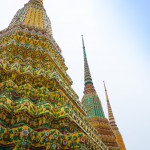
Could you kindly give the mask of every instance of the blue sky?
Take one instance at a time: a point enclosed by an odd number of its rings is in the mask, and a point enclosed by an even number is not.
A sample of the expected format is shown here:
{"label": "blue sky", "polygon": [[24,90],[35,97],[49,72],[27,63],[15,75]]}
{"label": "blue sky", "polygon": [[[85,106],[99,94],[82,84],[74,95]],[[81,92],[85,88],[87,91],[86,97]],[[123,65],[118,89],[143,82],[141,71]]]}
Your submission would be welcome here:
{"label": "blue sky", "polygon": [[[66,61],[66,64],[69,68],[68,72],[74,82],[72,87],[77,92],[81,99],[83,95],[84,76],[83,75],[83,58],[81,38],[81,34],[84,34],[86,50],[92,76],[95,87],[104,107],[105,114],[107,117],[107,110],[104,90],[102,81],[105,80],[112,108],[119,128],[121,132],[127,148],[127,150],[146,150],[150,149],[149,141],[150,127],[150,74],[150,1],[142,0],[78,0],[74,1],[66,0],[44,0],[45,8],[52,23],[52,27],[54,38],[62,49],[62,53]],[[16,11],[22,7],[28,0],[6,0],[1,2],[0,9],[0,30],[1,30],[8,26]]]}

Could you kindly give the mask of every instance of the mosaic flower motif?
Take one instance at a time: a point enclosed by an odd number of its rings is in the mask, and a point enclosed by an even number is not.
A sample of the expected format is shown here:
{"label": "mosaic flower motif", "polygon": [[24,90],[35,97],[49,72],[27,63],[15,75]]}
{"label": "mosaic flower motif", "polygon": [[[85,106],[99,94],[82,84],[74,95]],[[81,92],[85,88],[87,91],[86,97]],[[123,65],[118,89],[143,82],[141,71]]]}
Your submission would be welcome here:
{"label": "mosaic flower motif", "polygon": [[62,143],[65,147],[68,143],[67,140],[63,140]]}
{"label": "mosaic flower motif", "polygon": [[22,132],[22,136],[27,137],[29,135],[29,131],[27,130],[23,130]]}
{"label": "mosaic flower motif", "polygon": [[49,135],[49,132],[45,132],[46,137],[50,136]]}

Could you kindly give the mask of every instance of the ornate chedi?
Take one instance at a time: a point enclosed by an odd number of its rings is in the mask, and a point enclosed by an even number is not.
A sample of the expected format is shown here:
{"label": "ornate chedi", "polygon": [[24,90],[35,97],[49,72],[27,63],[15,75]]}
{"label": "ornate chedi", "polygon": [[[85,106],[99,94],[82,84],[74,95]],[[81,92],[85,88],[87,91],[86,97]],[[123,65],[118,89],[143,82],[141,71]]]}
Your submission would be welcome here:
{"label": "ornate chedi", "polygon": [[106,97],[108,110],[109,119],[110,125],[115,135],[116,139],[117,142],[121,150],[126,150],[123,140],[122,135],[121,137],[121,133],[120,133],[115,121],[111,106],[109,100],[107,91],[106,86],[104,81],[104,85]]}
{"label": "ornate chedi", "polygon": [[108,146],[109,150],[120,150],[120,149],[116,141],[115,135],[114,134],[112,130],[108,120],[105,117],[101,103],[101,102],[98,96],[94,87],[90,72],[88,63],[86,54],[84,42],[83,37],[82,35],[83,48],[84,60],[84,74],[85,84],[84,91],[84,95],[82,99],[82,103],[83,105],[87,110],[87,118],[88,120],[94,128],[95,128],[100,139]]}
{"label": "ornate chedi", "polygon": [[[71,87],[72,81],[66,72],[67,68],[59,47],[55,41],[52,34],[51,24],[49,19],[43,6],[43,0],[30,0],[23,8],[18,11],[7,29],[0,32],[0,150],[32,150],[36,149],[41,150],[70,150],[74,149],[83,150],[108,150],[108,148],[101,140],[97,132],[88,121],[86,117],[87,113],[82,105],[79,101],[77,95]],[[109,128],[107,121],[104,117],[102,110],[98,110],[99,106],[96,111],[103,119],[102,123],[104,123],[103,127]],[[110,136],[109,138],[113,140],[114,136]],[[109,129],[105,131],[110,134]]]}

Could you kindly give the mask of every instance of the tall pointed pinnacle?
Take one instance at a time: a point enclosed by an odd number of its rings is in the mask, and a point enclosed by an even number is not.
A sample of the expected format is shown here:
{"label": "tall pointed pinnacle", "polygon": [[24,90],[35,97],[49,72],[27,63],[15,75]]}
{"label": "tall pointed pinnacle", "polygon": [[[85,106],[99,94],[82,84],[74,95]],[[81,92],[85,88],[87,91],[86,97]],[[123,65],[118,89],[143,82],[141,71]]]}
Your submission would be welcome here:
{"label": "tall pointed pinnacle", "polygon": [[83,35],[82,36],[82,40],[83,48],[84,62],[84,85],[85,85],[84,89],[84,93],[86,94],[90,92],[95,92],[95,89],[93,85],[92,78],[91,76],[89,67],[87,59],[87,55],[86,54],[84,42]]}
{"label": "tall pointed pinnacle", "polygon": [[107,104],[108,110],[109,120],[110,124],[113,129],[118,130],[118,128],[116,124],[114,116],[112,110],[109,100],[109,99],[106,87],[105,83],[103,80],[104,86],[106,97]]}
{"label": "tall pointed pinnacle", "polygon": [[84,42],[83,35],[82,36],[83,51],[84,57],[84,95],[82,99],[82,103],[87,110],[88,110],[87,117],[89,119],[97,117],[99,118],[103,118],[105,117],[104,114],[100,99],[99,98],[94,87],[92,79],[90,72],[89,65],[88,66],[87,56],[86,54]]}
{"label": "tall pointed pinnacle", "polygon": [[104,85],[106,97],[108,110],[109,119],[110,125],[113,131],[116,138],[116,140],[120,148],[120,150],[126,150],[124,142],[121,134],[116,124],[112,110],[109,100],[107,91],[106,86],[104,81],[103,80],[104,84]]}

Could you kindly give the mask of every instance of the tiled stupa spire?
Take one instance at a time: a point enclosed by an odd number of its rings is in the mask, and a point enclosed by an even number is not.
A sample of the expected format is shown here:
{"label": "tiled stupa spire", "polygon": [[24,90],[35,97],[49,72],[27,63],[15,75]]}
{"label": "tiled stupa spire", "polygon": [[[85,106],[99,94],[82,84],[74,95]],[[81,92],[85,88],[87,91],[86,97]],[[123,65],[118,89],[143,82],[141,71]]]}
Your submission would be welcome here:
{"label": "tiled stupa spire", "polygon": [[87,117],[89,118],[98,117],[103,118],[105,117],[104,114],[102,106],[99,98],[96,92],[93,84],[91,75],[87,59],[87,55],[86,54],[84,42],[83,35],[82,36],[83,51],[84,59],[84,86],[85,84],[84,89],[84,98],[82,99],[82,103],[83,103],[88,112],[88,113]]}
{"label": "tiled stupa spire", "polygon": [[106,87],[104,80],[103,83],[104,81],[104,86],[106,97],[107,105],[108,109],[108,113],[110,125],[115,135],[116,139],[117,142],[121,150],[126,150],[123,140],[123,139],[120,132],[119,131],[119,130],[116,124],[114,116],[112,110],[109,99]]}
{"label": "tiled stupa spire", "polygon": [[93,81],[92,80],[90,71],[87,59],[87,55],[86,54],[84,42],[83,35],[82,36],[82,40],[83,48],[84,62],[84,85],[85,83],[84,93],[87,94],[91,92],[95,92],[95,89],[93,85]]}
{"label": "tiled stupa spire", "polygon": [[118,144],[117,144],[115,136],[113,132],[107,119],[104,114],[102,104],[101,106],[101,102],[98,96],[93,84],[91,75],[87,59],[83,37],[82,35],[83,52],[84,56],[84,95],[82,99],[82,103],[85,108],[86,108],[87,112],[87,119],[90,123],[96,130],[99,137],[109,148],[109,150],[120,150]]}

